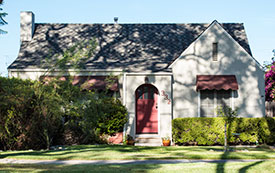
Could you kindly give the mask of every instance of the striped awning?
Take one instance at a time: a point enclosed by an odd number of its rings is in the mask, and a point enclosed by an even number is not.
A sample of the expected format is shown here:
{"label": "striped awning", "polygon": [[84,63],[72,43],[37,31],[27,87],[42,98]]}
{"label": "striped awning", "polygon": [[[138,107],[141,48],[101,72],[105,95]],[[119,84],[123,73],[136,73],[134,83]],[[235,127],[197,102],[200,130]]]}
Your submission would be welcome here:
{"label": "striped awning", "polygon": [[238,84],[235,75],[197,75],[196,88],[197,91],[200,90],[238,90]]}

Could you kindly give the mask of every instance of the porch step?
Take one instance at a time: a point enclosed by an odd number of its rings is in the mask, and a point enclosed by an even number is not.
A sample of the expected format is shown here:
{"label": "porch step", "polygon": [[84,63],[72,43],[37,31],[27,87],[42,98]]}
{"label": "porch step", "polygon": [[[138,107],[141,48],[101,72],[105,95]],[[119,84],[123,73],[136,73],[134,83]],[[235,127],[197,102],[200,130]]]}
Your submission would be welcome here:
{"label": "porch step", "polygon": [[135,146],[161,146],[162,142],[160,137],[136,137],[135,140]]}

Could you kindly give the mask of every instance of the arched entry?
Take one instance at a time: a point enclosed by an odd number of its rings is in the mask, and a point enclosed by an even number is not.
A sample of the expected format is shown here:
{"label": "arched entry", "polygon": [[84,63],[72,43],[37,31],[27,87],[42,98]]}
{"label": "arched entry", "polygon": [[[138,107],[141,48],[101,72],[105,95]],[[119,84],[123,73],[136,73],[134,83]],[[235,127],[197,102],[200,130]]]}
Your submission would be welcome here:
{"label": "arched entry", "polygon": [[158,132],[158,92],[157,88],[150,84],[145,84],[138,87],[135,93],[136,97],[136,134],[157,134]]}

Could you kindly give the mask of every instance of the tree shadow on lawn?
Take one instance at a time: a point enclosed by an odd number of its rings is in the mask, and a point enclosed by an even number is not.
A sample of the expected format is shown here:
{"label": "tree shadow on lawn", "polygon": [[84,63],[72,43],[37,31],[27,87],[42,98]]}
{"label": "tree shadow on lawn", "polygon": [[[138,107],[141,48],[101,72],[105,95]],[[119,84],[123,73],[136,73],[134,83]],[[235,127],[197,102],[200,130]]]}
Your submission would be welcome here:
{"label": "tree shadow on lawn", "polygon": [[[33,151],[26,151],[2,152],[0,155],[0,159],[7,158],[11,158],[19,156],[29,159],[42,159],[49,160],[47,159],[66,160],[76,159],[89,160],[94,160],[119,159],[129,159],[133,160],[148,159],[271,159],[263,153],[264,154],[255,154],[247,152],[222,152],[222,147],[208,147],[204,148],[194,147],[196,148],[188,147],[189,148],[181,147],[139,147],[135,146],[115,145],[83,145],[81,146],[69,146],[64,150],[55,150]],[[213,154],[213,158],[206,158],[205,153],[204,155],[200,154],[202,153],[208,152],[212,150]],[[118,155],[129,154],[117,158],[108,156],[108,154],[113,155]],[[266,149],[264,152],[269,153]]]}
{"label": "tree shadow on lawn", "polygon": [[44,165],[24,164],[25,165],[19,164],[8,164],[2,165],[0,164],[1,169],[0,170],[5,171],[17,170],[18,171],[30,171],[30,172],[39,170],[39,172],[63,172],[61,171],[68,172],[146,172],[150,170],[154,170],[160,167],[162,165],[156,164],[144,164],[140,165],[122,164],[117,164],[97,165],[90,165],[86,164],[80,165],[58,165],[54,164],[48,165]]}
{"label": "tree shadow on lawn", "polygon": [[[223,161],[225,162],[219,162],[217,163],[216,172],[219,173],[224,173],[226,169],[225,168],[226,163],[228,163],[228,161]],[[247,172],[248,169],[256,165],[263,163],[265,161],[256,161],[258,162],[253,162],[253,163],[244,167],[239,170],[240,173],[244,173]],[[229,151],[226,152],[225,151],[221,157],[221,159],[231,159],[230,153],[233,153]],[[247,155],[249,159],[258,159],[256,155],[256,158],[255,155],[252,154],[242,153]],[[242,158],[234,156],[234,157],[231,158],[235,159],[242,159],[243,157]],[[263,157],[262,157],[259,159],[263,159]],[[266,159],[268,159],[267,157]],[[241,160],[240,162],[242,162]]]}
{"label": "tree shadow on lawn", "polygon": [[265,161],[259,161],[254,163],[253,163],[244,167],[239,170],[239,173],[244,173],[248,172],[248,169],[253,167],[254,166],[255,166],[264,162]]}
{"label": "tree shadow on lawn", "polygon": [[[117,152],[121,154],[128,153],[138,153],[138,155],[132,155],[128,157],[122,158],[125,159],[133,159],[142,157],[146,157],[148,155],[140,155],[140,154],[148,152],[150,152],[155,149],[160,150],[159,148],[153,147],[143,147],[119,145],[84,145],[80,146],[69,146],[64,150],[54,150],[32,151],[10,151],[12,152],[7,151],[7,153],[3,152],[0,155],[0,159],[8,158],[9,157],[24,156],[25,158],[32,159],[37,159],[38,156],[40,160],[44,158],[42,157],[45,157],[45,159],[68,160],[81,157],[79,153],[83,153],[83,159],[87,159],[88,160],[92,159],[96,157],[99,156],[104,152]],[[162,154],[168,153],[166,152],[162,152]],[[28,156],[32,157],[34,158],[28,158]],[[76,154],[76,156],[73,155]],[[84,154],[87,153],[86,155]],[[51,158],[48,157],[53,157]]]}

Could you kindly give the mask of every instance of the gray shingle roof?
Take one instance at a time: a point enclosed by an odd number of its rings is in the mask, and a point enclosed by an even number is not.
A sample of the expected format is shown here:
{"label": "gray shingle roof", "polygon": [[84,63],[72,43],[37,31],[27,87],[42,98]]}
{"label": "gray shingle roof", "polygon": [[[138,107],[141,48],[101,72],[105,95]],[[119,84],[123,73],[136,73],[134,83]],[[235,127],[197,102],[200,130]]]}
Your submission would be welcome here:
{"label": "gray shingle roof", "polygon": [[[161,71],[166,71],[170,63],[174,61],[210,24],[35,24],[35,32],[33,38],[30,42],[22,42],[19,54],[17,58],[7,69],[35,69],[39,68],[46,69],[51,66],[45,62],[45,57],[60,53],[69,48],[72,43],[95,38],[98,44],[95,55],[88,60],[85,65],[85,69],[111,69],[118,68],[127,71],[150,71],[154,72]],[[247,39],[243,24],[237,23],[226,23],[220,25],[248,52],[251,56],[251,51]]]}

